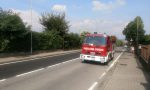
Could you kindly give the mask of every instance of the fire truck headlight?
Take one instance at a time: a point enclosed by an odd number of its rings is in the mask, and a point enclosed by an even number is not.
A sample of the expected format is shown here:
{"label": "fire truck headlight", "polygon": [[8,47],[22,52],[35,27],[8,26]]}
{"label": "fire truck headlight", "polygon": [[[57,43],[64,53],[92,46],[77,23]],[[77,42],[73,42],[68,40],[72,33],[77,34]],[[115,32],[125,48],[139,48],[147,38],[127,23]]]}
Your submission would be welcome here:
{"label": "fire truck headlight", "polygon": [[83,59],[84,59],[84,55],[80,55],[80,58]]}

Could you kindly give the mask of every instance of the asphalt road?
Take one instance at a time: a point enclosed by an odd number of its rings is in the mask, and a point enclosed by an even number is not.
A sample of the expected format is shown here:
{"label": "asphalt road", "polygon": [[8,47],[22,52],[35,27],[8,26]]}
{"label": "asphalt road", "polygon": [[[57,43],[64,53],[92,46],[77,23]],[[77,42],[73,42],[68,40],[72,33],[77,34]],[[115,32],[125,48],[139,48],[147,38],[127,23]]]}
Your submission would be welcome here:
{"label": "asphalt road", "polygon": [[2,79],[12,77],[16,75],[30,71],[35,70],[39,68],[43,68],[47,66],[48,66],[62,62],[75,58],[79,56],[79,52],[75,52],[75,53],[66,54],[64,55],[54,56],[46,58],[39,59],[26,61],[15,63],[8,64],[4,65],[0,65],[0,79]]}
{"label": "asphalt road", "polygon": [[53,57],[41,60],[36,60],[18,63],[11,64],[5,65],[0,66],[0,79],[1,77],[0,84],[0,90],[92,90],[93,84],[97,79],[101,77],[102,74],[111,66],[114,61],[120,54],[120,52],[117,52],[116,51],[114,60],[108,63],[110,64],[106,65],[95,63],[81,63],[81,61],[79,58],[79,53],[75,53],[64,55]]}

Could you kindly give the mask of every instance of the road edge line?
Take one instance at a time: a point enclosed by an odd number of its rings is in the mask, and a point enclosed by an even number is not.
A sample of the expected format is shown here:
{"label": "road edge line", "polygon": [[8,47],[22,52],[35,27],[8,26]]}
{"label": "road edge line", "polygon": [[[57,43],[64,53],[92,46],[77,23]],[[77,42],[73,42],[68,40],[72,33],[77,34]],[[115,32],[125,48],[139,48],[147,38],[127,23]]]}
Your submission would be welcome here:
{"label": "road edge line", "polygon": [[[121,52],[122,53],[118,56],[117,57],[113,62],[114,63],[110,63],[112,64],[102,73],[98,79],[99,80],[103,78],[111,68],[115,65],[118,60],[122,55],[124,52],[125,51]],[[87,90],[94,90],[94,89],[98,83],[99,82],[96,82],[92,84],[92,86]]]}
{"label": "road edge line", "polygon": [[94,82],[90,88],[87,90],[93,90],[96,86],[98,83],[99,82]]}

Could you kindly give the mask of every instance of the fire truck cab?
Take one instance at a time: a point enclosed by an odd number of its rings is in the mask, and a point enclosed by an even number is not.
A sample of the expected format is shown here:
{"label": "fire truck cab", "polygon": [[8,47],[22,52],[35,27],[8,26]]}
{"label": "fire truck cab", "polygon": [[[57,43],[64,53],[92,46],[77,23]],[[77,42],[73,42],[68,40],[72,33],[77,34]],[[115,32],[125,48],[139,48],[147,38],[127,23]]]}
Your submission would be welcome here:
{"label": "fire truck cab", "polygon": [[113,44],[110,38],[111,37],[105,34],[87,34],[83,42],[82,46],[82,50],[80,56],[80,60],[81,58],[82,62],[87,61],[94,61],[107,64],[110,59],[111,61],[114,57],[114,49]]}

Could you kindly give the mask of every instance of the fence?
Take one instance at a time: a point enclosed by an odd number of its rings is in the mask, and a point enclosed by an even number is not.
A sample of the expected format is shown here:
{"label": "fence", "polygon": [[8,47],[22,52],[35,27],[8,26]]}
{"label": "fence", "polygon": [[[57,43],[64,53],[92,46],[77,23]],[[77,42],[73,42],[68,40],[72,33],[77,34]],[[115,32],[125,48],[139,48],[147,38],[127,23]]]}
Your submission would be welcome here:
{"label": "fence", "polygon": [[150,45],[142,45],[141,51],[141,55],[142,59],[146,62],[149,69],[150,69]]}

